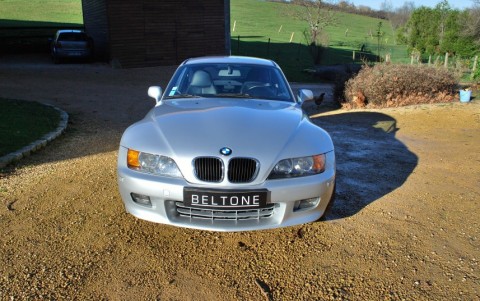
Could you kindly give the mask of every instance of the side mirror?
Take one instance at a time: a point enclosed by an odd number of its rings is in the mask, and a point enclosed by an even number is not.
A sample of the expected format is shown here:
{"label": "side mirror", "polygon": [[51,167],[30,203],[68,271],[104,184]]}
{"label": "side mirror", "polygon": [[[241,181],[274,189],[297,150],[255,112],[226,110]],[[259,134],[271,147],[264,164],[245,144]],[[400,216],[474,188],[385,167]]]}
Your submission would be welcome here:
{"label": "side mirror", "polygon": [[157,86],[150,86],[148,90],[148,95],[156,100],[157,103],[160,103],[161,101],[160,99],[162,95],[162,91],[161,87]]}
{"label": "side mirror", "polygon": [[308,101],[313,100],[314,96],[312,91],[307,89],[299,89],[298,92],[297,96],[299,104],[301,105],[302,104],[306,101]]}

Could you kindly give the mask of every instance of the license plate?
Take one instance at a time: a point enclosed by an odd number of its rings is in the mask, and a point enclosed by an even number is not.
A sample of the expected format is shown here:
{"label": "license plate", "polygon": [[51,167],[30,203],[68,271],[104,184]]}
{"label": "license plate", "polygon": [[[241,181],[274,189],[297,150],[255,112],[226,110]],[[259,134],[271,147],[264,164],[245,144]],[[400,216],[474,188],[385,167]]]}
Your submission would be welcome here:
{"label": "license plate", "polygon": [[186,206],[199,208],[212,209],[237,210],[242,209],[254,209],[266,207],[270,195],[268,190],[264,189],[258,190],[237,190],[233,191],[229,190],[215,190],[192,188],[184,188],[184,203]]}

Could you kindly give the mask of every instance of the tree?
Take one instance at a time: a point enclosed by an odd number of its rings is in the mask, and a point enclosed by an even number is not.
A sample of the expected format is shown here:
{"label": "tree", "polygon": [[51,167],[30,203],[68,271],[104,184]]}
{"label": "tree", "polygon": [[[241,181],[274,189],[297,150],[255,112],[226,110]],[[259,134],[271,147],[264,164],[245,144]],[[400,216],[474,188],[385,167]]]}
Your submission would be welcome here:
{"label": "tree", "polygon": [[387,12],[389,14],[393,12],[394,11],[392,1],[390,0],[385,0],[381,3],[380,8],[380,10],[383,11]]}
{"label": "tree", "polygon": [[452,10],[448,2],[448,0],[443,0],[443,1],[437,4],[435,10],[437,13],[439,17],[439,27],[440,31],[439,36],[439,44],[442,44],[445,35],[447,19],[450,17]]}
{"label": "tree", "polygon": [[415,9],[415,5],[414,2],[408,1],[406,1],[402,6],[394,10],[393,12],[389,13],[389,19],[391,22],[394,29],[398,29],[398,28],[406,25],[412,14]]}
{"label": "tree", "polygon": [[425,7],[420,7],[414,11],[406,26],[407,39],[410,50],[416,49],[422,53],[433,54],[439,51],[439,16],[438,11]]}
{"label": "tree", "polygon": [[292,3],[298,6],[298,9],[292,10],[293,15],[298,19],[305,21],[308,23],[311,40],[308,42],[313,43],[317,43],[320,36],[326,27],[334,23],[335,17],[331,9],[326,8],[321,0],[297,0]]}
{"label": "tree", "polygon": [[453,53],[462,56],[473,56],[478,48],[474,40],[474,39],[461,33],[464,29],[464,20],[468,19],[469,13],[466,11],[461,12],[457,10],[453,10],[449,15],[445,22],[446,26],[446,29],[444,34],[444,38],[441,44],[441,51]]}
{"label": "tree", "polygon": [[[478,49],[474,42],[475,40],[480,42],[480,21],[478,17],[480,15],[480,10],[472,10],[479,14],[474,18],[470,18],[473,14],[466,10],[463,12],[451,9],[447,1],[443,0],[433,9],[425,7],[421,7],[413,12],[403,32],[407,38],[408,45],[410,50],[417,50],[421,53],[430,55],[437,54],[443,54],[447,52],[451,54],[457,54],[463,56],[472,56]],[[465,22],[469,23],[471,31],[468,31]],[[466,30],[470,34],[465,34]]]}
{"label": "tree", "polygon": [[304,34],[310,47],[315,64],[318,64],[320,60],[320,56],[321,52],[319,48],[325,43],[326,39],[325,28],[330,25],[334,24],[336,19],[333,11],[329,8],[327,8],[321,0],[297,0],[292,2],[292,4],[297,6],[293,9],[289,9],[292,7],[288,7],[288,12],[285,13],[295,18],[307,22],[308,28]]}
{"label": "tree", "polygon": [[480,47],[480,0],[475,0],[473,8],[468,11],[468,15],[464,19],[463,28],[462,32],[464,37],[468,37],[472,39]]}
{"label": "tree", "polygon": [[374,35],[377,39],[377,54],[379,61],[381,57],[380,49],[381,51],[381,43],[382,39],[386,32],[382,31],[382,22],[379,22],[377,26],[377,30],[375,35]]}

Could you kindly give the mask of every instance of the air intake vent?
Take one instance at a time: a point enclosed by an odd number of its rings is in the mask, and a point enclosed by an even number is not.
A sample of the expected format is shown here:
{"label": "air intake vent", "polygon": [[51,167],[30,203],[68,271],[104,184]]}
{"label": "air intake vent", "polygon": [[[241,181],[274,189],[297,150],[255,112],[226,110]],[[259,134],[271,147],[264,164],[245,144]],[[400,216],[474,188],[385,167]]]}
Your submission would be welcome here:
{"label": "air intake vent", "polygon": [[275,212],[275,204],[270,204],[265,208],[256,209],[240,210],[232,210],[204,209],[194,208],[186,206],[181,202],[176,202],[176,211],[179,216],[184,217],[190,218],[191,220],[198,219],[210,220],[213,222],[219,220],[237,221],[242,220],[259,220],[269,218],[273,216]]}
{"label": "air intake vent", "polygon": [[195,174],[198,179],[202,181],[209,182],[221,182],[223,179],[223,165],[222,161],[218,158],[208,157],[201,157],[195,159],[194,163],[195,169]]}
{"label": "air intake vent", "polygon": [[256,160],[248,158],[234,158],[230,160],[228,170],[228,180],[232,183],[247,183],[252,182],[255,178],[257,174],[258,163]]}

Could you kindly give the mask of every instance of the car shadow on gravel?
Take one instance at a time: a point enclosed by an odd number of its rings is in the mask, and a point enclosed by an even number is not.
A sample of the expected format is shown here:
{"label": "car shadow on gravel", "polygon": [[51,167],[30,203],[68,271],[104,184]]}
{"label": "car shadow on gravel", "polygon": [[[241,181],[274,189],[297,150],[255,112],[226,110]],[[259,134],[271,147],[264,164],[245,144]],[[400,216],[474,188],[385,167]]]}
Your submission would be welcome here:
{"label": "car shadow on gravel", "polygon": [[348,112],[325,115],[320,114],[311,116],[312,121],[319,125],[330,133],[335,146],[337,165],[337,190],[336,199],[332,211],[328,217],[329,220],[348,217],[360,212],[366,206],[403,185],[418,163],[418,157],[408,149],[406,145],[396,138],[397,126],[396,120],[388,115],[376,112],[363,112]]}

